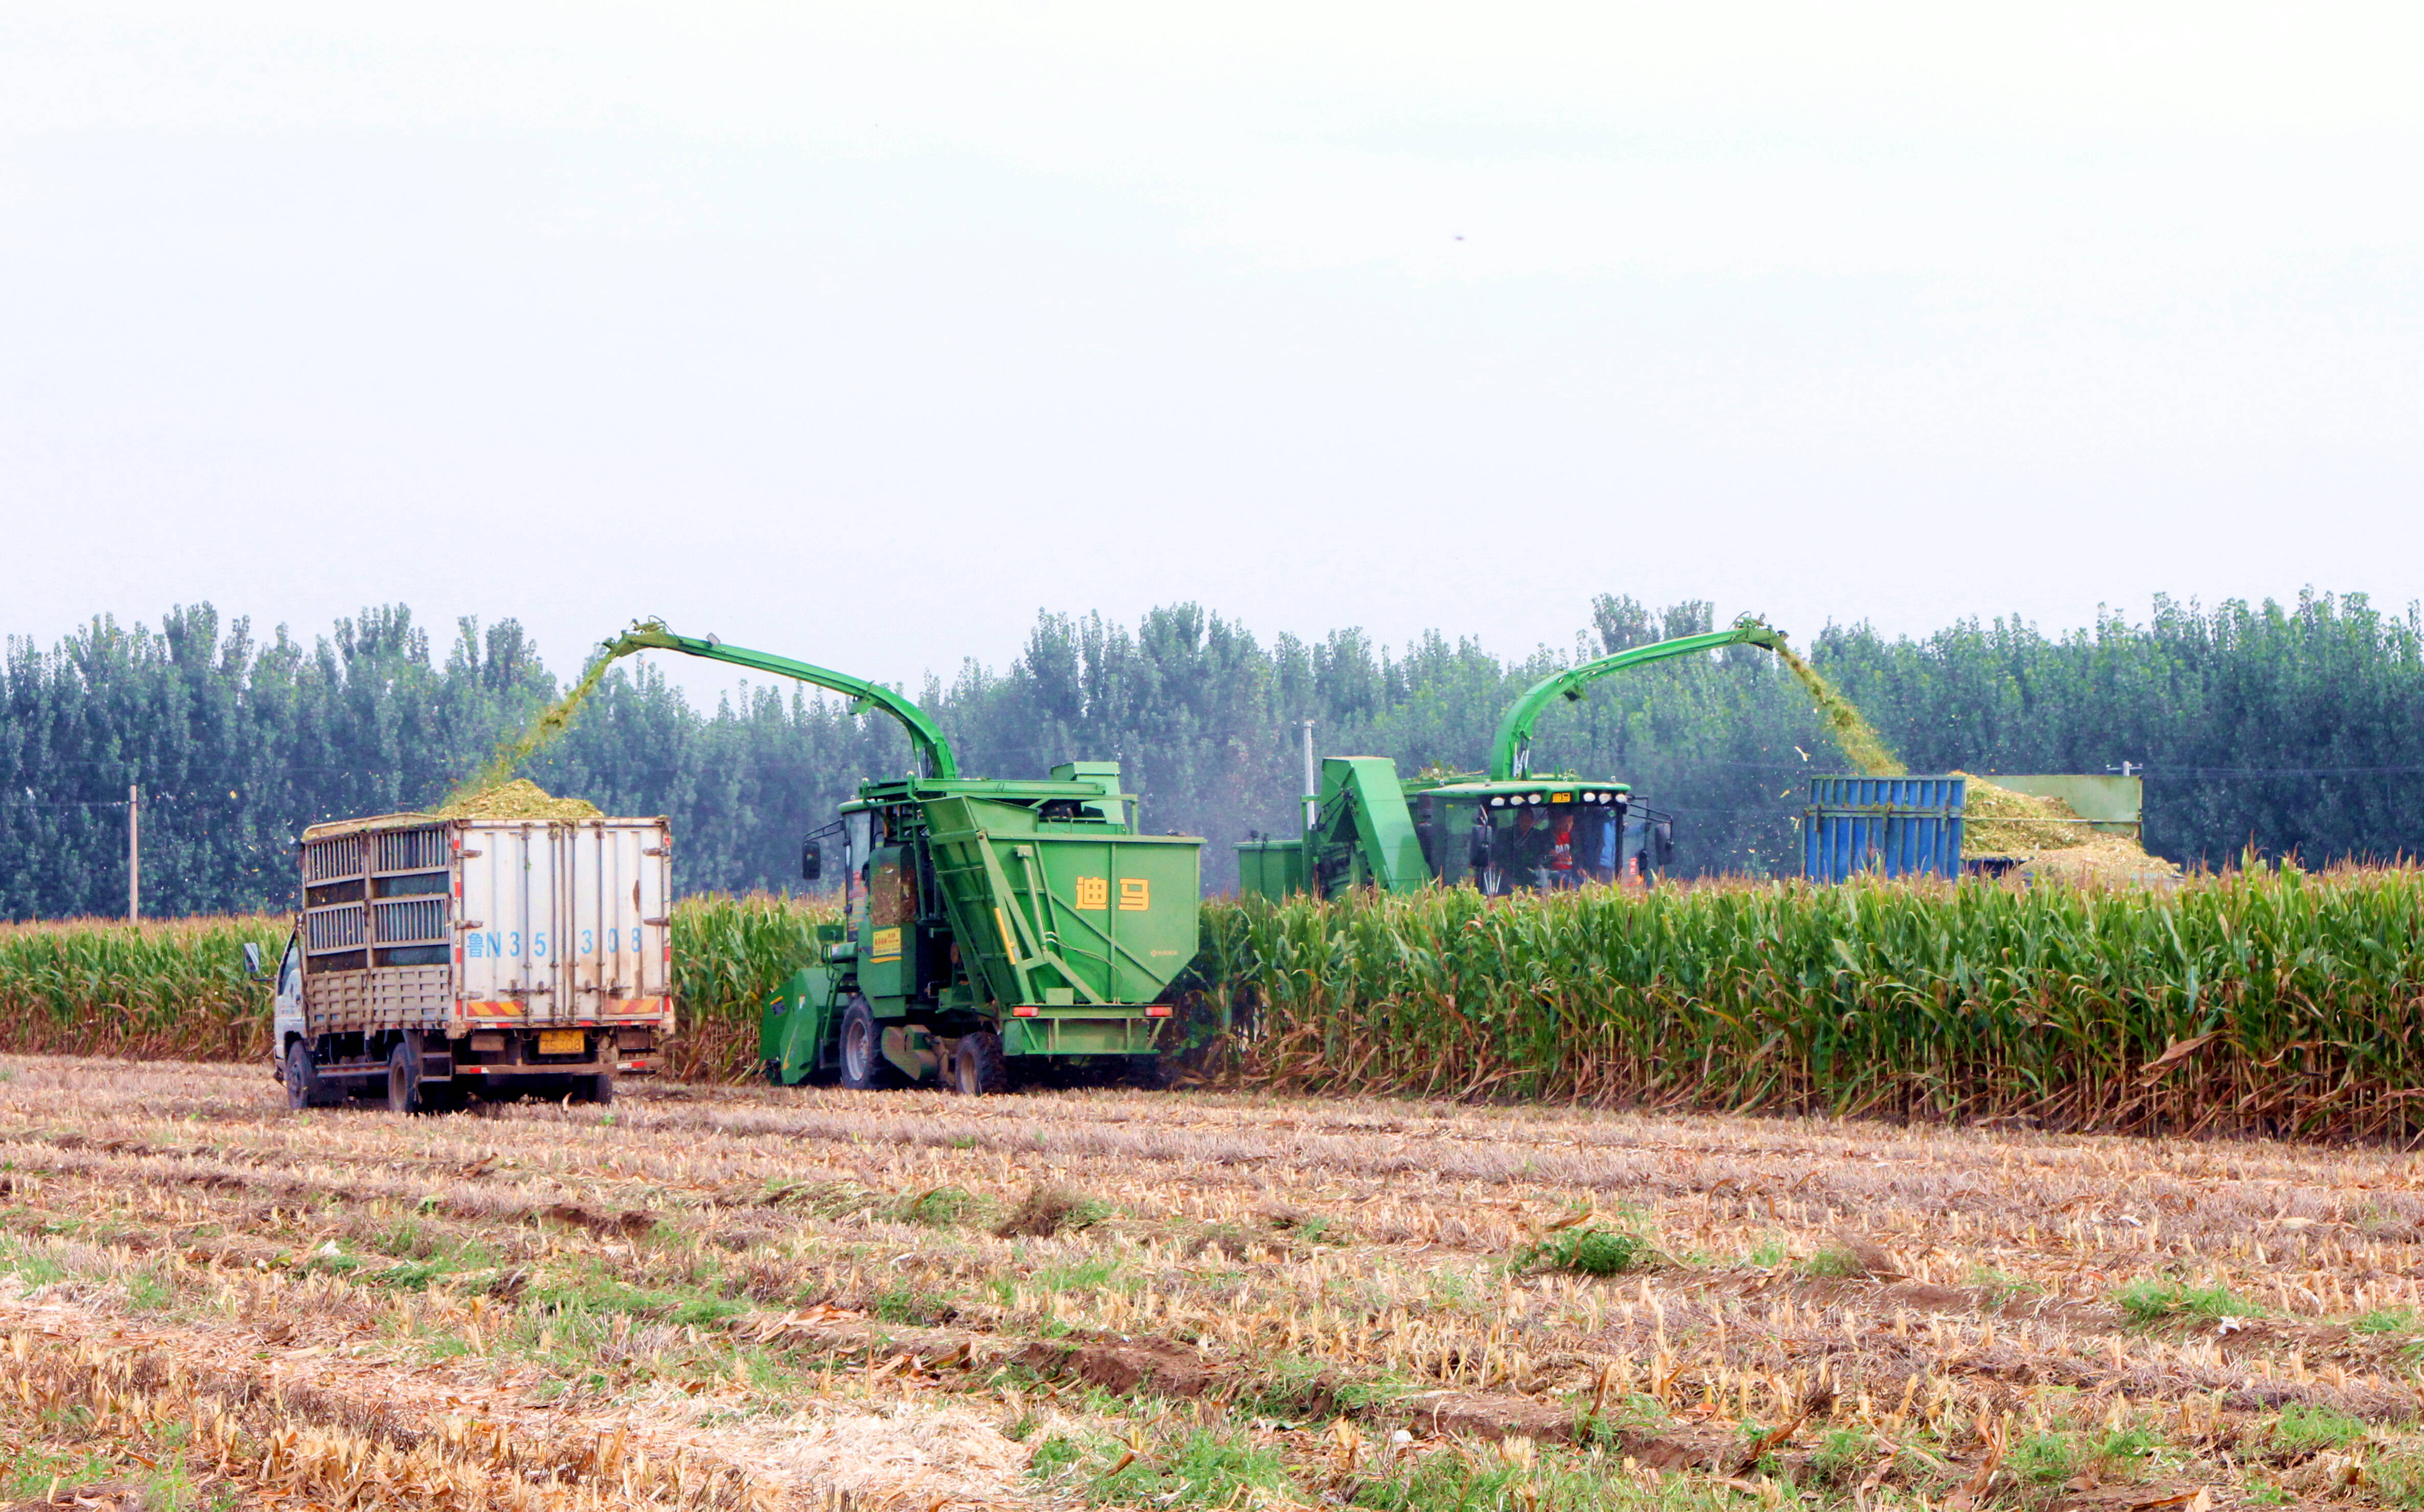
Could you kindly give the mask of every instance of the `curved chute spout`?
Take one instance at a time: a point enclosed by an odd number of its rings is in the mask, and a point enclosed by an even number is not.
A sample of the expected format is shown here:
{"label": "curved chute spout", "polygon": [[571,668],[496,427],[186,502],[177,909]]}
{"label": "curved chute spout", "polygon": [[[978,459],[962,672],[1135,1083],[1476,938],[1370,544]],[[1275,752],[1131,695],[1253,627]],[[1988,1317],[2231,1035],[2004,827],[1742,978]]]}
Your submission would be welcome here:
{"label": "curved chute spout", "polygon": [[1553,675],[1527,690],[1502,720],[1491,751],[1489,776],[1495,780],[1510,780],[1528,773],[1530,739],[1535,722],[1553,698],[1579,700],[1587,684],[1617,672],[1669,659],[1733,645],[1755,645],[1783,656],[1788,651],[1784,635],[1757,617],[1746,614],[1726,630],[1672,639],[1624,650]]}
{"label": "curved chute spout", "polygon": [[921,708],[879,684],[773,654],[726,645],[712,636],[703,639],[676,635],[660,620],[635,621],[630,629],[602,647],[609,660],[645,649],[666,649],[792,678],[847,695],[884,711],[902,724],[927,769],[926,775],[944,780],[960,775],[947,738]]}

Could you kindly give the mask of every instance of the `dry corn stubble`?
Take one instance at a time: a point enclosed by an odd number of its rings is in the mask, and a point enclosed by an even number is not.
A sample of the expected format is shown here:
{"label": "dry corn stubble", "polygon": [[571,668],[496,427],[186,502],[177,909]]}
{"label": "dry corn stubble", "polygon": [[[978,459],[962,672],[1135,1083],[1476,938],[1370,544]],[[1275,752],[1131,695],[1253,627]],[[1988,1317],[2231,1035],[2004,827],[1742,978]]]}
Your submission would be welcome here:
{"label": "dry corn stubble", "polygon": [[[1005,1098],[642,1088],[611,1111],[527,1106],[486,1118],[280,1112],[258,1069],[8,1058],[0,1067],[0,1148],[12,1219],[0,1252],[0,1431],[138,1480],[181,1452],[193,1477],[311,1496],[343,1467],[390,1466],[384,1504],[586,1506],[624,1494],[699,1504],[814,1505],[844,1483],[867,1501],[1132,1504],[1169,1493],[1182,1466],[1265,1464],[1273,1505],[1489,1472],[1561,1498],[1611,1483],[1623,1457],[1723,1501],[1729,1480],[1786,1479],[1820,1505],[1955,1496],[2017,1505],[2084,1476],[2146,1503],[2212,1486],[2224,1499],[2348,1474],[2387,1498],[2412,1468],[2424,1195],[2398,1152],[1341,1099],[1083,1092]],[[1577,1216],[1649,1238],[1651,1257],[1617,1275],[1509,1271],[1507,1261]],[[1093,1227],[999,1239],[986,1218],[1059,1186],[1109,1210]],[[967,1192],[967,1220],[910,1221],[911,1197]],[[156,1424],[212,1422],[215,1398],[235,1426],[179,1450]],[[653,1221],[561,1224],[559,1209]]]}

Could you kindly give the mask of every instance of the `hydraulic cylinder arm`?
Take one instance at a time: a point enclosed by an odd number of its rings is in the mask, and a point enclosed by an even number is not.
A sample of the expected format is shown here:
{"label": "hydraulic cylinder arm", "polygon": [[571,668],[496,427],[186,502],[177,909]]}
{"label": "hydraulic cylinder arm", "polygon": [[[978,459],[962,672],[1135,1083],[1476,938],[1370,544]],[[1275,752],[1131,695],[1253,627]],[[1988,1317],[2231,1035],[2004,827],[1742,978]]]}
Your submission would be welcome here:
{"label": "hydraulic cylinder arm", "polygon": [[886,712],[904,727],[933,778],[950,779],[959,775],[947,738],[919,707],[881,685],[784,657],[726,645],[713,638],[700,639],[674,634],[659,620],[640,621],[602,648],[609,660],[645,649],[665,649],[790,677],[847,695]]}
{"label": "hydraulic cylinder arm", "polygon": [[1511,708],[1500,724],[1491,748],[1488,775],[1496,780],[1509,780],[1528,772],[1530,739],[1535,722],[1553,698],[1579,701],[1584,686],[1607,675],[1655,661],[1737,644],[1754,645],[1780,653],[1786,648],[1784,635],[1747,614],[1728,630],[1678,638],[1627,649],[1560,672],[1533,686]]}

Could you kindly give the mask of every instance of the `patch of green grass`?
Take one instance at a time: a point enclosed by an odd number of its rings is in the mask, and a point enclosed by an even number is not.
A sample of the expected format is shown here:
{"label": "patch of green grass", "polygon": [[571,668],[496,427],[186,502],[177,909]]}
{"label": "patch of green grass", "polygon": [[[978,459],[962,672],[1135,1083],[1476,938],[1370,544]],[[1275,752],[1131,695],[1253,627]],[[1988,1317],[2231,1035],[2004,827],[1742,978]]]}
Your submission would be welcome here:
{"label": "patch of green grass", "polygon": [[2273,1447],[2288,1454],[2308,1454],[2329,1449],[2343,1449],[2363,1440],[2368,1432],[2364,1424],[2352,1416],[2329,1408],[2309,1404],[2292,1404],[2284,1408],[2269,1433]]}
{"label": "patch of green grass", "polygon": [[2220,1286],[2194,1287],[2177,1280],[2146,1278],[2128,1283],[2113,1295],[2113,1301],[2131,1321],[2145,1326],[2179,1319],[2195,1321],[2258,1314],[2260,1308]]}
{"label": "patch of green grass", "polygon": [[2370,1334],[2415,1331],[2418,1325],[2413,1310],[2402,1308],[2387,1308],[2370,1311],[2355,1318],[2350,1326],[2354,1331]]}
{"label": "patch of green grass", "polygon": [[1379,1469],[1358,1488],[1352,1504],[1392,1512],[1716,1512],[1720,1509],[1761,1507],[1759,1497],[1674,1475],[1643,1480],[1609,1473],[1604,1459],[1543,1449],[1522,1462],[1497,1453],[1450,1448],[1404,1456],[1386,1469]]}
{"label": "patch of green grass", "polygon": [[1087,1491],[1093,1500],[1115,1505],[1229,1507],[1247,1498],[1279,1497],[1299,1503],[1304,1499],[1285,1472],[1278,1449],[1254,1445],[1244,1433],[1199,1429],[1129,1457],[1130,1450],[1115,1440],[1098,1447]]}
{"label": "patch of green grass", "polygon": [[126,1279],[129,1306],[136,1311],[152,1312],[164,1310],[171,1305],[176,1297],[173,1286],[156,1271],[148,1267],[130,1273]]}
{"label": "patch of green grass", "polygon": [[51,1254],[20,1238],[0,1233],[0,1269],[19,1276],[30,1286],[45,1285],[65,1280],[67,1269]]}
{"label": "patch of green grass", "polygon": [[66,1488],[117,1479],[116,1463],[97,1451],[50,1451],[29,1446],[12,1462],[0,1469],[0,1492],[12,1500],[33,1500],[47,1493],[55,1477]]}
{"label": "patch of green grass", "polygon": [[1869,1436],[1857,1429],[1845,1427],[1830,1430],[1824,1436],[1810,1461],[1810,1473],[1821,1486],[1832,1486],[1855,1479],[1870,1460],[1872,1450]]}
{"label": "patch of green grass", "polygon": [[1831,1246],[1817,1250],[1797,1267],[1806,1276],[1821,1279],[1843,1279],[1862,1277],[1868,1274],[1868,1267],[1852,1250],[1839,1246]]}
{"label": "patch of green grass", "polygon": [[949,1321],[958,1311],[950,1297],[928,1291],[912,1283],[903,1282],[882,1291],[873,1298],[869,1311],[882,1321],[920,1326],[931,1326]]}
{"label": "patch of green grass", "polygon": [[422,1258],[432,1252],[436,1246],[416,1219],[407,1218],[371,1238],[366,1247],[380,1253],[398,1258]]}
{"label": "patch of green grass", "polygon": [[2027,1436],[2012,1446],[2006,1461],[2014,1472],[2025,1481],[2045,1484],[2063,1481],[2076,1473],[2081,1456],[2080,1445],[2076,1435],[2060,1432],[2046,1432]]}
{"label": "patch of green grass", "polygon": [[1076,1461],[1082,1454],[1081,1446],[1068,1438],[1056,1435],[1045,1440],[1031,1452],[1029,1469],[1030,1473],[1039,1477],[1052,1476]]}
{"label": "patch of green grass", "polygon": [[2161,1447],[2161,1440],[2151,1430],[2141,1427],[2106,1431],[2089,1447],[2088,1456],[2104,1478],[2133,1478],[2140,1463]]}
{"label": "patch of green grass", "polygon": [[995,1205],[962,1186],[942,1186],[918,1193],[901,1203],[897,1216],[903,1221],[937,1228],[956,1227],[981,1220]]}
{"label": "patch of green grass", "polygon": [[1784,1264],[1790,1254],[1784,1242],[1778,1238],[1769,1238],[1762,1241],[1752,1249],[1747,1257],[1749,1265],[1763,1269],[1773,1269]]}
{"label": "patch of green grass", "polygon": [[1644,1255],[1648,1246],[1637,1234],[1586,1226],[1558,1232],[1519,1252],[1513,1262],[1516,1270],[1548,1268],[1598,1276],[1616,1275],[1633,1267]]}
{"label": "patch of green grass", "polygon": [[704,1296],[693,1297],[675,1306],[669,1315],[669,1320],[676,1324],[695,1327],[710,1327],[720,1324],[726,1319],[748,1313],[751,1309],[747,1302],[728,1297]]}
{"label": "patch of green grass", "polygon": [[2409,1452],[2374,1457],[2367,1467],[2367,1477],[2372,1499],[2384,1504],[2404,1508],[2424,1508],[2424,1455]]}
{"label": "patch of green grass", "polygon": [[558,1277],[532,1289],[530,1313],[561,1331],[577,1330],[585,1320],[618,1313],[661,1319],[686,1326],[706,1327],[750,1310],[748,1302],[693,1288],[654,1289],[639,1286],[594,1267]]}
{"label": "patch of green grass", "polygon": [[[415,1291],[425,1290],[431,1283],[496,1267],[499,1262],[495,1250],[478,1241],[465,1240],[449,1245],[433,1244],[395,1264],[362,1275],[360,1280],[391,1288]],[[388,1238],[396,1238],[394,1230]]]}
{"label": "patch of green grass", "polygon": [[1039,1268],[1030,1279],[1033,1285],[1045,1291],[1083,1293],[1103,1290],[1111,1286],[1119,1270],[1118,1260],[1108,1257],[1093,1257],[1089,1259]]}

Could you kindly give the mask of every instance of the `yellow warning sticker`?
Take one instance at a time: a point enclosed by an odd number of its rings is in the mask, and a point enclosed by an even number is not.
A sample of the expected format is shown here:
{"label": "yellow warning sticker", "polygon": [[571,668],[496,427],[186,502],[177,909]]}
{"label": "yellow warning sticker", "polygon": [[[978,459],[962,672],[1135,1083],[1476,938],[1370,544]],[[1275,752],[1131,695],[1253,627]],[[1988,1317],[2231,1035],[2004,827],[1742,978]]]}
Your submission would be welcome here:
{"label": "yellow warning sticker", "polygon": [[1142,878],[1122,878],[1120,883],[1120,910],[1124,911],[1146,911],[1150,909],[1149,880]]}
{"label": "yellow warning sticker", "polygon": [[897,927],[875,930],[871,938],[870,959],[874,961],[897,960],[901,954],[901,929]]}
{"label": "yellow warning sticker", "polygon": [[1079,876],[1075,879],[1075,906],[1079,909],[1100,910],[1108,908],[1108,879],[1102,877]]}

